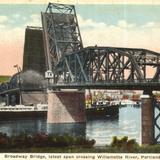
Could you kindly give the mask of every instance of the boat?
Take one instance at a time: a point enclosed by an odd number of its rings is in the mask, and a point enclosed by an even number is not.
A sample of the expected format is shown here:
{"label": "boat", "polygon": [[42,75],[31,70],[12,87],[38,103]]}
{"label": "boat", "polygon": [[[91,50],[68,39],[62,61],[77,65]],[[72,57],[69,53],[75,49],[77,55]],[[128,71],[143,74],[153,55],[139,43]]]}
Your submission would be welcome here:
{"label": "boat", "polygon": [[140,102],[136,102],[128,99],[123,99],[125,100],[121,100],[119,104],[120,107],[128,107],[126,106],[136,107],[140,106]]}
{"label": "boat", "polygon": [[88,119],[101,118],[116,117],[118,117],[119,113],[119,105],[117,104],[113,104],[112,102],[108,101],[98,101],[96,102],[95,102],[90,106],[86,108],[86,116]]}
{"label": "boat", "polygon": [[0,118],[1,120],[5,118],[5,119],[16,118],[32,117],[32,118],[36,117],[40,117],[47,116],[48,105],[46,104],[38,104],[34,106],[35,105],[28,105],[30,106],[23,105],[19,104],[21,105],[10,106],[12,105],[6,106],[6,105],[2,103],[1,105],[0,103]]}
{"label": "boat", "polygon": [[[1,103],[0,106],[0,120],[6,119],[19,118],[25,118],[29,117],[33,118],[40,117],[47,117],[48,105],[48,104],[26,105],[21,104],[12,106],[13,105],[8,105],[8,107],[5,103]],[[98,101],[87,107],[86,110],[86,117],[89,118],[100,118],[113,117],[117,117],[117,116],[119,113],[119,105],[115,103],[113,103],[109,101]]]}

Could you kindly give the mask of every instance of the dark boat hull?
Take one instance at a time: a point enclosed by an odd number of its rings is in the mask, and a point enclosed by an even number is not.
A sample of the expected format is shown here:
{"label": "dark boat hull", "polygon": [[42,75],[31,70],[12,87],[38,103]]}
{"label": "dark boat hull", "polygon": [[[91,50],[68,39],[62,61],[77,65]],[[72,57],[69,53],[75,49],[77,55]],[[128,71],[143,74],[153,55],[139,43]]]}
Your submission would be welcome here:
{"label": "dark boat hull", "polygon": [[119,114],[119,107],[118,105],[114,105],[112,106],[97,106],[89,108],[86,109],[86,117],[89,118],[93,118],[91,119],[96,118],[104,118],[113,117],[117,117]]}
{"label": "dark boat hull", "polygon": [[[112,106],[97,106],[89,108],[86,108],[86,117],[90,119],[99,118],[117,117],[119,114],[119,107],[118,105],[114,105]],[[13,119],[21,118],[25,118],[30,117],[30,118],[43,117],[47,117],[47,111],[27,111],[15,112],[11,112],[5,111],[7,112],[0,112],[0,120]]]}
{"label": "dark boat hull", "polygon": [[47,117],[47,111],[29,111],[25,112],[27,111],[24,111],[20,112],[0,112],[0,120],[12,119],[21,118],[25,118],[29,117],[33,118],[38,117]]}

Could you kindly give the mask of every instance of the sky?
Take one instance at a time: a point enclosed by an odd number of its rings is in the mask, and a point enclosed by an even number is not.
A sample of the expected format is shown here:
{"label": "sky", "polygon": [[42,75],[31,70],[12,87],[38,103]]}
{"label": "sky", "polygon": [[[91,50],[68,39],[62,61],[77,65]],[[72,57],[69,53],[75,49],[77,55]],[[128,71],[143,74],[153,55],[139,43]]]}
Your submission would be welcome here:
{"label": "sky", "polygon": [[[145,5],[133,4],[90,4],[88,5],[84,4],[75,5],[79,25],[83,42],[84,47],[89,46],[96,46],[94,45],[103,46],[125,47],[140,48],[144,48],[159,52],[160,54],[160,5],[155,5],[149,4]],[[22,66],[25,30],[26,26],[41,26],[41,11],[45,11],[47,4],[0,4],[0,75],[11,75],[18,71],[13,67],[16,63],[17,65]]]}

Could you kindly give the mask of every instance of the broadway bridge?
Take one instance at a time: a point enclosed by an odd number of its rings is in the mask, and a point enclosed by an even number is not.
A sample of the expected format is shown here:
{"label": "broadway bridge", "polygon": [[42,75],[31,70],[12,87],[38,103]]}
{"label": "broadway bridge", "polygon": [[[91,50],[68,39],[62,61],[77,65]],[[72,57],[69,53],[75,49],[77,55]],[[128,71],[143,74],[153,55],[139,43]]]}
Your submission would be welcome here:
{"label": "broadway bridge", "polygon": [[[114,89],[118,90],[122,89],[133,90],[143,90],[144,94],[148,94],[150,97],[146,104],[146,97],[142,102],[142,139],[143,143],[158,143],[160,138],[160,128],[158,124],[158,120],[160,116],[160,105],[156,102],[152,95],[152,90],[160,91],[160,53],[159,53],[145,49],[135,48],[107,47],[108,46],[95,46],[83,47],[83,45],[74,5],[66,5],[49,3],[49,4],[45,12],[41,12],[42,22],[42,27],[27,27],[26,32],[24,51],[23,70],[24,71],[31,69],[43,74],[47,70],[53,71],[53,75],[46,88],[48,88],[53,91],[64,89],[76,89],[80,90],[87,89]],[[20,81],[20,71],[18,72],[16,83],[14,75],[9,83],[3,83],[0,87],[0,94],[3,95],[21,90],[23,91],[36,88],[41,90],[43,86],[37,88],[34,85],[26,87]],[[155,108],[158,109],[159,114],[155,115]],[[159,131],[157,136],[154,132],[156,128]],[[147,106],[151,110],[147,112],[143,110],[147,110]],[[150,73],[148,72],[153,72],[152,77],[149,77]],[[149,102],[151,106],[148,106]]]}

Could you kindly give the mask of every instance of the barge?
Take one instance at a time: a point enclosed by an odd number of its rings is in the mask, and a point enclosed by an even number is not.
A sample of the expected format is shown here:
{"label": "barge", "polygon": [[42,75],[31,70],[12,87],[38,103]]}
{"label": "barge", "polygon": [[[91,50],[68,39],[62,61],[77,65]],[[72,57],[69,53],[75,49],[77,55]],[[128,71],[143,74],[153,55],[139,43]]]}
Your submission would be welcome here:
{"label": "barge", "polygon": [[39,117],[47,117],[47,115],[48,105],[46,104],[38,104],[34,106],[18,105],[13,106],[9,105],[10,106],[6,106],[2,104],[0,106],[0,120],[6,119],[19,118],[32,117],[30,118]]}

